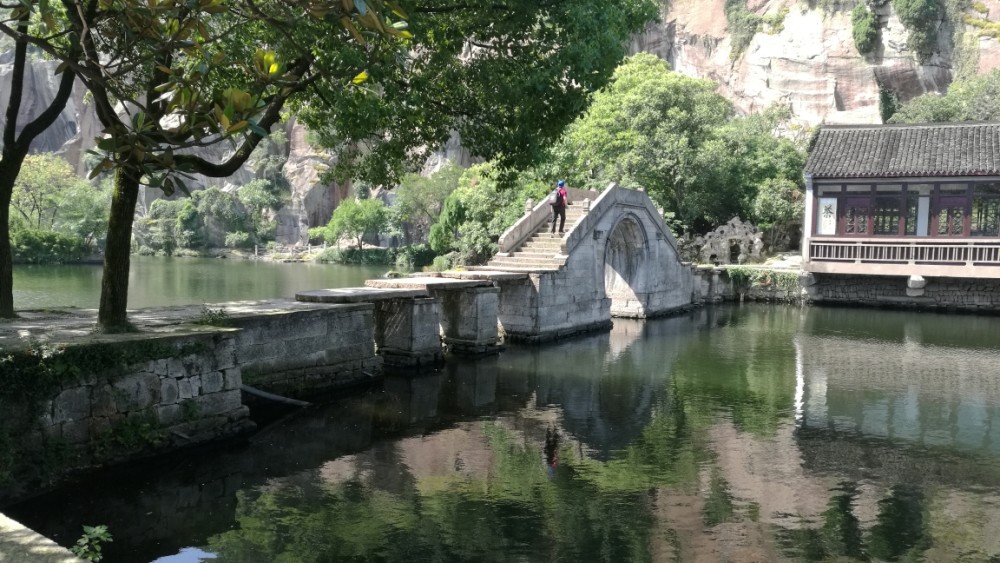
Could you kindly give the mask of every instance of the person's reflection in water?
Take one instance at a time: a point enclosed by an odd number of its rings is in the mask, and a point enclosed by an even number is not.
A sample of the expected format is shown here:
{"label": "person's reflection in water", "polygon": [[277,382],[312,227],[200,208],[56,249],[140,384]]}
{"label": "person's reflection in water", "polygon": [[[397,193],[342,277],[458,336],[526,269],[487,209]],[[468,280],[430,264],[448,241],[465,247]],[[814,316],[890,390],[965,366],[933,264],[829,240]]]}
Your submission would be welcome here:
{"label": "person's reflection in water", "polygon": [[558,448],[559,438],[558,431],[551,426],[546,429],[546,435],[544,447],[544,451],[548,478],[551,480],[555,475],[555,470],[558,465]]}

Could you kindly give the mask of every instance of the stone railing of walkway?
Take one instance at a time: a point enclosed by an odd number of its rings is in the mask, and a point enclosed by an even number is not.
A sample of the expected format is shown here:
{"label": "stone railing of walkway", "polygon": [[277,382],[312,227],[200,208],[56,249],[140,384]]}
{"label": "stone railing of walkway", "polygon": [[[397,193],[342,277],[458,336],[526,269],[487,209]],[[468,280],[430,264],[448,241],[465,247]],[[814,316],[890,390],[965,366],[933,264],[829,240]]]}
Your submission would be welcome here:
{"label": "stone railing of walkway", "polygon": [[[532,207],[532,200],[527,200],[526,205],[525,215],[501,235],[498,242],[498,254],[510,253],[515,250],[536,232],[540,226],[546,222],[553,213],[546,197]],[[582,205],[585,198],[594,201],[600,196],[600,192],[567,187],[567,194],[572,205]]]}

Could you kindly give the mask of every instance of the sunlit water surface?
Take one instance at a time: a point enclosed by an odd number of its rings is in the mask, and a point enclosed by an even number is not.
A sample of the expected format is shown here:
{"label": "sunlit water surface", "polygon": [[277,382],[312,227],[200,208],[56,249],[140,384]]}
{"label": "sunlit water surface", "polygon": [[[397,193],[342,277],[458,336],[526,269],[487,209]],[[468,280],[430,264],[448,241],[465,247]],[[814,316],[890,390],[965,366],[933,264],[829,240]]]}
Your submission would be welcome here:
{"label": "sunlit water surface", "polygon": [[[379,276],[389,269],[381,266],[349,266],[303,263],[281,263],[231,259],[147,257],[133,255],[131,259],[128,307],[136,308],[290,297],[299,291],[326,288],[360,286],[367,279]],[[16,309],[30,309],[68,307],[97,308],[99,301],[102,271],[101,265],[19,266],[14,268],[14,303]]]}
{"label": "sunlit water surface", "polygon": [[785,561],[868,560],[990,561],[1000,550],[1000,318],[841,309],[744,306],[703,310],[689,316],[641,323],[618,321],[612,332],[540,347],[511,347],[498,358],[473,362],[450,361],[444,371],[412,377],[388,376],[377,389],[285,418],[245,442],[110,471],[87,481],[2,510],[67,546],[79,537],[82,524],[107,524],[113,536],[105,562],[537,561]]}

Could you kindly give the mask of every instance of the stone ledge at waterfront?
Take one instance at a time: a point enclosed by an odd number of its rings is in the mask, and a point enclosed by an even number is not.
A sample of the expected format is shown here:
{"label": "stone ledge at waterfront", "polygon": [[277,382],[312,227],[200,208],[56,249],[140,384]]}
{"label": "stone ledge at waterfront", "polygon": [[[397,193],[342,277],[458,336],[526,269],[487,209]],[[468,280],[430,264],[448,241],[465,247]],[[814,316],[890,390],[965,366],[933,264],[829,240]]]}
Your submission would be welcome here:
{"label": "stone ledge at waterfront", "polygon": [[0,563],[82,563],[84,561],[74,556],[71,552],[52,541],[0,513]]}
{"label": "stone ledge at waterfront", "polygon": [[0,410],[6,414],[0,421],[0,498],[22,496],[28,487],[56,481],[70,471],[143,456],[238,435],[254,428],[240,392],[245,382],[287,395],[351,385],[380,373],[381,361],[373,349],[373,304],[327,305],[281,299],[139,310],[129,312],[137,332],[111,335],[94,333],[96,310],[24,311],[21,318],[0,322]]}

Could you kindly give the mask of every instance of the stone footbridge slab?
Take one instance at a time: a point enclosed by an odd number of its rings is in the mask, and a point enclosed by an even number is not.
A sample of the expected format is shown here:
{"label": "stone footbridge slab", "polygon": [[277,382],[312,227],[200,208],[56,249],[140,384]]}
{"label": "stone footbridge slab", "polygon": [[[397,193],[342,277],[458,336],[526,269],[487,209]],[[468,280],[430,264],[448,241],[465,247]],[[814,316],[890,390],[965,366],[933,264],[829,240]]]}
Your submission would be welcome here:
{"label": "stone footbridge slab", "polygon": [[393,289],[387,288],[361,287],[357,288],[323,289],[299,292],[294,295],[297,301],[307,302],[344,304],[345,303],[368,303],[396,299],[403,299],[426,298],[430,296],[426,289],[416,288],[412,289],[398,288]]}
{"label": "stone footbridge slab", "polygon": [[465,355],[484,355],[499,352],[498,310],[500,289],[487,279],[461,279],[425,276],[415,276],[406,278],[367,280],[365,286],[388,289],[424,289],[440,302],[440,325],[444,343],[448,346],[449,351]]}

